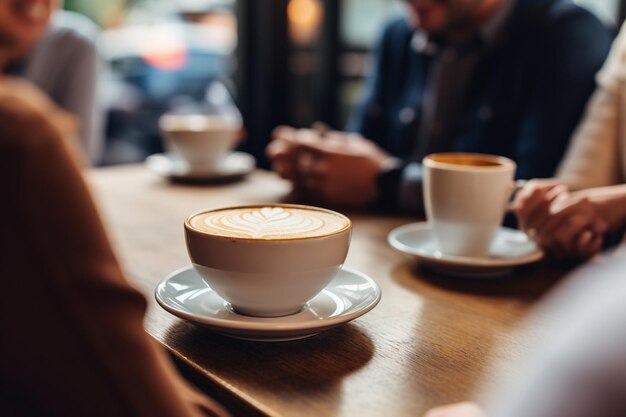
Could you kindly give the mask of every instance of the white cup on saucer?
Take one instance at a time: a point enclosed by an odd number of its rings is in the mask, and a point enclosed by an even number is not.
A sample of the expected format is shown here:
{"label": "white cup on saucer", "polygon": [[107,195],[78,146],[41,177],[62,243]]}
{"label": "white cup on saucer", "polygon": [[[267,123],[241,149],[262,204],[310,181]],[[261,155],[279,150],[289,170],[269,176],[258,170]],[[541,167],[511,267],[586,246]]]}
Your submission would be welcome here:
{"label": "white cup on saucer", "polygon": [[443,254],[452,256],[473,257],[487,257],[492,243],[501,224],[510,198],[516,187],[514,179],[516,164],[510,159],[492,155],[465,153],[439,153],[428,155],[423,159],[424,175],[424,198],[427,217],[434,238]]}
{"label": "white cup on saucer", "polygon": [[192,170],[215,170],[221,162],[232,150],[236,146],[241,129],[241,123],[235,119],[219,115],[195,113],[165,113],[159,120],[159,126],[165,140],[166,148],[186,162]]}
{"label": "white cup on saucer", "polygon": [[199,212],[189,217],[184,224],[188,254],[196,271],[219,296],[230,303],[236,312],[251,316],[274,317],[297,313],[333,279],[342,266],[349,248],[352,225],[347,217],[334,211],[308,206],[282,204],[278,205],[230,207]]}
{"label": "white cup on saucer", "polygon": [[241,135],[243,124],[241,115],[225,85],[218,80],[214,80],[208,86],[204,98],[199,101],[183,96],[179,97],[171,103],[172,109],[159,119],[159,126],[167,149],[180,157],[192,172],[215,172],[221,168],[221,164],[236,146]]}

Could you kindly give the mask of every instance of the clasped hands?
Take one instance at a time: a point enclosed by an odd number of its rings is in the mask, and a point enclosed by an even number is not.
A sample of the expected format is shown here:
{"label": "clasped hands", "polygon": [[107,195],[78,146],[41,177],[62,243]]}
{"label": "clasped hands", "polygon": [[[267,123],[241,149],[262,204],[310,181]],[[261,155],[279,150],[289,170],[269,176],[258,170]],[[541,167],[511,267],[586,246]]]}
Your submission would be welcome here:
{"label": "clasped hands", "polygon": [[267,147],[266,154],[272,162],[274,171],[292,183],[296,192],[302,193],[306,198],[324,205],[357,208],[364,208],[372,204],[378,196],[377,177],[380,172],[395,165],[398,161],[379,147],[373,142],[359,135],[329,130],[319,125],[311,129],[297,129],[281,125],[273,130],[273,141]]}
{"label": "clasped hands", "polygon": [[531,180],[517,195],[514,202],[515,211],[519,219],[520,227],[544,249],[548,255],[557,260],[583,260],[591,257],[600,251],[609,225],[603,214],[601,205],[587,198],[583,192],[573,192],[565,185],[555,179]]}

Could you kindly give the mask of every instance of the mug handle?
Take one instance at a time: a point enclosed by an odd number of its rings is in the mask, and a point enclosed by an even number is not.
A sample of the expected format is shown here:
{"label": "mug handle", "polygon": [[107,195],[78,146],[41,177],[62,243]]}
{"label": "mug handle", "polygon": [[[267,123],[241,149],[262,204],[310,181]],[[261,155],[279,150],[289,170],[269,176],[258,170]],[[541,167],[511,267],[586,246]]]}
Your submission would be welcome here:
{"label": "mug handle", "polygon": [[521,189],[528,183],[528,180],[525,180],[522,179],[514,181],[513,186],[510,197],[509,196],[509,201],[506,207],[506,212],[509,213],[514,213],[514,203],[513,205],[514,198],[517,193]]}

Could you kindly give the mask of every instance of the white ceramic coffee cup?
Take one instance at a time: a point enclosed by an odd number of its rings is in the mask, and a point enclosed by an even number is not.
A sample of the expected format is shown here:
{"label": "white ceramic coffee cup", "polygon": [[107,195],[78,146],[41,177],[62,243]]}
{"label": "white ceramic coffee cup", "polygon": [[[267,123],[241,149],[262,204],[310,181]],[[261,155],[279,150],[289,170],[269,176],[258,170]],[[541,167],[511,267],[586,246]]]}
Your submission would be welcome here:
{"label": "white ceramic coffee cup", "polygon": [[[255,238],[230,237],[198,230],[192,226],[191,221],[194,217],[205,213],[224,209],[202,211],[191,216],[185,222],[185,234],[188,253],[195,269],[216,293],[230,303],[236,311],[247,315],[268,317],[283,316],[297,312],[332,280],[345,261],[350,243],[352,225],[350,220],[341,214],[324,209],[308,206],[280,204],[271,207],[295,208],[318,211],[325,211],[339,216],[345,220],[345,226],[321,236],[310,237],[269,239]],[[242,206],[232,208],[243,209],[256,207],[260,209],[268,206]]]}
{"label": "white ceramic coffee cup", "polygon": [[159,126],[166,143],[166,149],[177,154],[188,163],[191,168],[204,169],[211,169],[217,167],[224,158],[235,146],[242,126],[238,121],[218,115],[190,114],[166,114],[159,119]]}
{"label": "white ceramic coffee cup", "polygon": [[426,156],[423,160],[424,174],[424,200],[427,217],[434,238],[441,252],[447,255],[471,257],[488,257],[490,247],[501,224],[510,198],[516,187],[514,180],[516,165],[511,159],[492,155],[463,153],[440,153]]}

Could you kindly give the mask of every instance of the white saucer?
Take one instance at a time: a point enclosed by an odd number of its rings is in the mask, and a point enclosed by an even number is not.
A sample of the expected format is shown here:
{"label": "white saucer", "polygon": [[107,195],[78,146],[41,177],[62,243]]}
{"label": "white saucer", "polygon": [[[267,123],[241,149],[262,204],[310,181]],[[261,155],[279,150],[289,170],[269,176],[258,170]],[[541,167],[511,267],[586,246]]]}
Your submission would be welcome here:
{"label": "white saucer", "polygon": [[425,267],[443,274],[457,277],[478,278],[488,278],[501,276],[510,273],[514,267],[538,261],[543,257],[543,251],[521,231],[504,227],[500,228],[490,250],[490,256],[481,258],[450,256],[440,252],[431,234],[430,226],[426,221],[404,225],[393,230],[388,234],[388,241],[391,246],[399,251],[413,256]]}
{"label": "white saucer", "polygon": [[256,163],[253,156],[242,152],[232,152],[225,157],[217,166],[209,168],[201,168],[191,167],[183,160],[178,155],[170,153],[164,153],[154,154],[148,157],[145,162],[152,171],[162,176],[173,179],[188,180],[225,180],[238,178],[250,173],[255,169]]}
{"label": "white saucer", "polygon": [[296,340],[311,336],[352,320],[366,313],[375,307],[381,298],[381,290],[373,279],[362,273],[348,268],[341,269],[335,277],[320,294],[310,300],[302,311],[288,316],[268,318],[247,316],[236,313],[229,304],[217,295],[196,272],[193,267],[189,266],[174,272],[164,279],[156,288],[155,295],[157,302],[167,311],[181,318],[189,320],[219,333],[236,338],[263,342]]}

